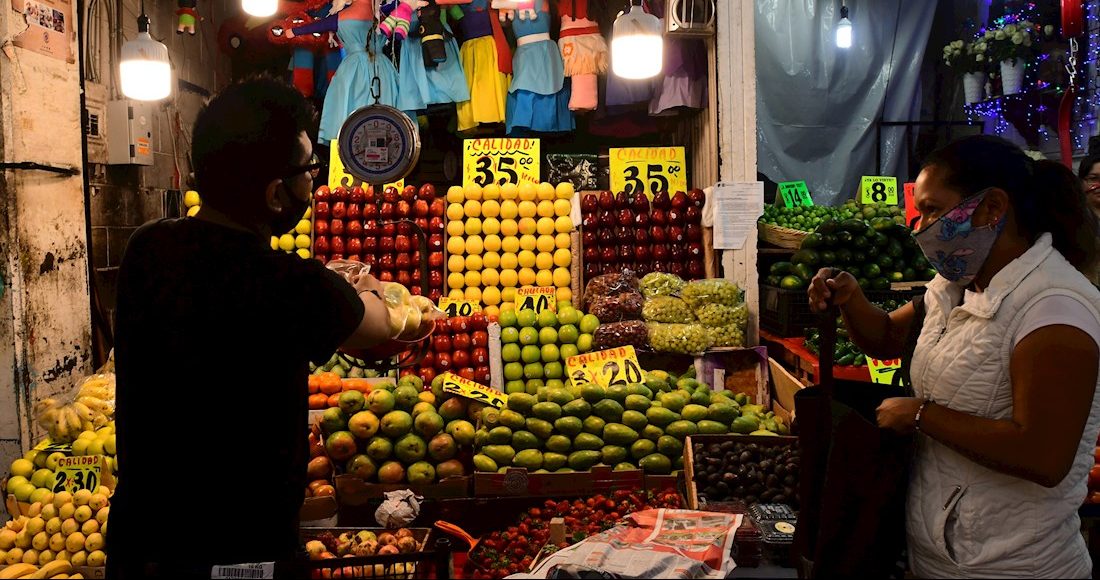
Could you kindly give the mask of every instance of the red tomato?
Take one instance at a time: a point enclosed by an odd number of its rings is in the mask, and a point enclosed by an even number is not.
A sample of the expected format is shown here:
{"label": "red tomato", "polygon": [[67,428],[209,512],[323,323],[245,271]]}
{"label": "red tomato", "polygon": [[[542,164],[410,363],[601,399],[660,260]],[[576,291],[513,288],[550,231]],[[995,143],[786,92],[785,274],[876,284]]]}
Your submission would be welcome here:
{"label": "red tomato", "polygon": [[1089,487],[1092,488],[1097,487],[1100,483],[1100,465],[1095,465],[1089,470],[1088,483]]}

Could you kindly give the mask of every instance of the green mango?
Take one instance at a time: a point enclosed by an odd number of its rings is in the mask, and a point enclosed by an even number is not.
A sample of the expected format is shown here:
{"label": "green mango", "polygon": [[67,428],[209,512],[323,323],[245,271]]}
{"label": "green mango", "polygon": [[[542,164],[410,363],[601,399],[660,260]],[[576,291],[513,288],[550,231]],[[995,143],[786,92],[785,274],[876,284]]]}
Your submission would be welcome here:
{"label": "green mango", "polygon": [[621,403],[615,400],[610,399],[606,399],[597,403],[593,407],[593,413],[597,416],[608,422],[620,422],[624,409]]}
{"label": "green mango", "polygon": [[629,457],[627,449],[621,446],[615,445],[606,445],[601,450],[601,462],[607,465],[615,465],[626,461]]}
{"label": "green mango", "polygon": [[583,399],[577,399],[565,404],[562,408],[562,413],[566,416],[578,417],[582,419],[587,418],[592,412],[592,405]]}
{"label": "green mango", "polygon": [[593,415],[583,420],[583,432],[594,435],[598,437],[602,436],[603,430],[606,424],[604,420],[599,417]]}
{"label": "green mango", "polygon": [[600,437],[589,433],[581,433],[574,438],[573,443],[574,448],[578,450],[597,450],[603,447],[605,443]]}
{"label": "green mango", "polygon": [[599,462],[601,458],[600,452],[593,450],[581,450],[571,453],[568,457],[568,464],[571,469],[578,471],[586,471]]}
{"label": "green mango", "polygon": [[549,421],[537,418],[530,418],[526,420],[526,430],[532,433],[541,440],[547,440],[553,433],[553,424]]}
{"label": "green mango", "polygon": [[709,420],[703,420],[696,423],[700,434],[724,434],[728,432],[727,424],[721,422]]}
{"label": "green mango", "polygon": [[[501,425],[516,430],[525,428],[526,418],[518,412],[507,409],[499,413],[499,425]],[[487,423],[485,420],[484,413],[483,416],[483,422]]]}
{"label": "green mango", "polygon": [[646,439],[641,439],[632,444],[630,448],[631,456],[635,459],[640,459],[656,452],[657,450],[657,445],[653,441]]}
{"label": "green mango", "polygon": [[518,452],[513,460],[513,466],[525,468],[529,470],[534,470],[542,468],[544,460],[543,453],[536,449],[526,449]]}
{"label": "green mango", "polygon": [[513,430],[505,426],[498,426],[489,431],[488,443],[492,445],[506,445],[512,442]]}
{"label": "green mango", "polygon": [[606,393],[604,388],[595,384],[587,384],[583,386],[581,391],[583,399],[591,404],[594,404],[606,398]]}
{"label": "green mango", "polygon": [[652,474],[665,475],[671,473],[672,464],[671,460],[666,456],[658,453],[654,453],[644,457],[639,462],[639,466],[648,474]]}
{"label": "green mango", "polygon": [[517,450],[537,449],[541,447],[541,441],[532,433],[528,431],[518,431],[514,433],[511,443],[513,447]]}
{"label": "green mango", "polygon": [[498,466],[502,467],[510,465],[516,454],[515,449],[509,445],[488,445],[481,450],[482,454],[493,460]]}
{"label": "green mango", "polygon": [[750,418],[744,417],[737,417],[731,424],[730,429],[731,432],[739,434],[749,434],[758,429],[758,423]]}
{"label": "green mango", "polygon": [[624,425],[616,423],[610,423],[605,426],[603,434],[604,441],[612,445],[620,445],[622,446],[629,445],[638,440],[639,436],[638,432]]}
{"label": "green mango", "polygon": [[628,410],[623,413],[621,420],[623,424],[635,430],[643,430],[648,424],[648,420],[642,412],[632,410]]}
{"label": "green mango", "polygon": [[545,448],[549,451],[567,455],[572,449],[572,440],[568,437],[564,435],[553,435],[546,441]]}
{"label": "green mango", "polygon": [[670,457],[674,457],[682,454],[684,446],[682,442],[673,436],[667,435],[662,435],[657,442],[657,446],[658,452]]}
{"label": "green mango", "polygon": [[582,432],[583,428],[583,423],[581,419],[576,417],[563,417],[554,422],[555,429],[568,437],[572,437]]}
{"label": "green mango", "polygon": [[473,463],[476,471],[481,472],[496,472],[499,468],[495,461],[487,455],[482,454],[478,454],[473,457]]}
{"label": "green mango", "polygon": [[567,464],[569,458],[565,455],[560,453],[547,451],[543,455],[543,467],[551,472],[557,471]]}
{"label": "green mango", "polygon": [[685,420],[681,420],[672,423],[665,428],[666,433],[680,440],[684,440],[688,436],[694,435],[698,433],[699,429],[696,424]]}
{"label": "green mango", "polygon": [[696,404],[689,404],[684,407],[681,412],[681,416],[683,420],[696,423],[707,418],[708,416],[708,407]]}
{"label": "green mango", "polygon": [[660,407],[651,407],[646,412],[646,418],[650,424],[662,427],[671,423],[679,419],[678,413],[666,408]]}
{"label": "green mango", "polygon": [[644,412],[652,405],[652,401],[648,398],[639,394],[631,394],[626,397],[625,406],[626,409],[635,411]]}
{"label": "green mango", "polygon": [[536,397],[525,393],[516,393],[509,395],[507,401],[507,407],[508,409],[524,415],[530,413],[533,407],[537,403]]}
{"label": "green mango", "polygon": [[642,438],[652,441],[657,441],[660,437],[664,435],[664,430],[654,425],[647,425],[642,431]]}

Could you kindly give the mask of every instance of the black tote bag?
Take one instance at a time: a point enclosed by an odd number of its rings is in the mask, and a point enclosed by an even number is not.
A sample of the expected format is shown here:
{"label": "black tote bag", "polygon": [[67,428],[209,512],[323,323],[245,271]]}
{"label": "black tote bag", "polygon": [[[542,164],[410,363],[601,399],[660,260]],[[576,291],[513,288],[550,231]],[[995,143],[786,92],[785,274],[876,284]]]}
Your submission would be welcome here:
{"label": "black tote bag", "polygon": [[795,398],[800,454],[800,512],[794,547],[800,559],[799,576],[803,578],[900,578],[904,575],[905,523],[905,505],[914,438],[878,428],[875,409],[888,397],[910,396],[901,378],[908,375],[908,365],[923,316],[923,304],[916,305],[918,309],[902,369],[896,375],[894,385],[834,380],[832,374],[836,328],[835,310],[830,312],[821,319],[820,384],[801,390]]}

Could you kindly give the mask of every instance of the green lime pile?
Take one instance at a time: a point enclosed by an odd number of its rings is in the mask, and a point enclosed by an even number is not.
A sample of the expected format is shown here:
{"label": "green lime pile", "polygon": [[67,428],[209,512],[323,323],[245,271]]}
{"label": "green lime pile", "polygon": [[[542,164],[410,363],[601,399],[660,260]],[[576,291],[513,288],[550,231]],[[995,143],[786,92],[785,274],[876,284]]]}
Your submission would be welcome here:
{"label": "green lime pile", "polygon": [[582,313],[567,302],[559,304],[558,313],[547,309],[537,314],[533,310],[505,311],[500,314],[499,321],[501,328],[502,359],[504,363],[505,392],[510,395],[514,393],[537,394],[541,387],[561,388],[565,386],[565,363],[568,358],[592,350],[593,334],[600,323],[594,315]]}
{"label": "green lime pile", "polygon": [[618,470],[641,469],[651,474],[668,474],[683,467],[683,443],[689,435],[708,433],[777,434],[789,432],[787,426],[760,405],[751,405],[747,396],[726,391],[714,392],[691,376],[676,378],[661,370],[645,373],[645,382],[607,387],[591,384],[580,387],[540,387],[535,395],[524,393],[510,394],[506,406],[500,410],[486,408],[481,412],[480,425],[474,437],[476,454],[473,460],[476,471],[503,471],[508,467],[520,467],[536,472],[558,472],[585,471],[597,465],[606,465]]}
{"label": "green lime pile", "polygon": [[763,216],[757,221],[764,223],[801,231],[810,232],[817,228],[824,220],[831,217],[835,214],[835,210],[828,206],[810,206],[788,207],[769,205],[764,208]]}

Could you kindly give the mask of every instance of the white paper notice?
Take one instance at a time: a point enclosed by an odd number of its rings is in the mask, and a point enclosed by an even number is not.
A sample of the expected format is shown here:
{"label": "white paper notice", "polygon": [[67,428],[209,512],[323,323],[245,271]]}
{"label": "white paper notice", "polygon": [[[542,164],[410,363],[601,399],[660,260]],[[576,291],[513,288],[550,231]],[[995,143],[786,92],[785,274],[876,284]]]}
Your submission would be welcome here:
{"label": "white paper notice", "polygon": [[715,212],[714,217],[714,249],[742,249],[749,235],[756,235],[757,221],[764,211],[763,182],[751,182],[719,183],[714,188],[713,196]]}

